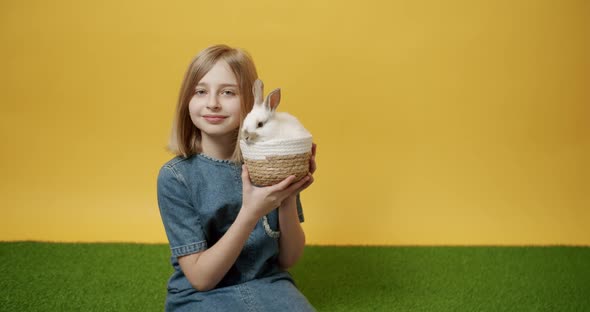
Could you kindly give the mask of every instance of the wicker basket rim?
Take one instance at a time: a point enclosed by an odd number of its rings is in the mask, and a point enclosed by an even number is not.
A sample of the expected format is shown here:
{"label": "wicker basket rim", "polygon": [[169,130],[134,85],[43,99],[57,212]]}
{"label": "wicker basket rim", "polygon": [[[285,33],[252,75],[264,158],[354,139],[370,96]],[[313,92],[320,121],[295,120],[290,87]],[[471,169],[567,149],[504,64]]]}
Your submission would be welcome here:
{"label": "wicker basket rim", "polygon": [[[269,145],[277,145],[286,142],[299,142],[299,141],[303,142],[307,141],[312,138],[312,136],[308,136],[306,137],[297,138],[291,139],[276,139],[263,142],[256,143],[256,145],[260,146]],[[247,144],[242,138],[241,142],[244,142],[242,143]]]}

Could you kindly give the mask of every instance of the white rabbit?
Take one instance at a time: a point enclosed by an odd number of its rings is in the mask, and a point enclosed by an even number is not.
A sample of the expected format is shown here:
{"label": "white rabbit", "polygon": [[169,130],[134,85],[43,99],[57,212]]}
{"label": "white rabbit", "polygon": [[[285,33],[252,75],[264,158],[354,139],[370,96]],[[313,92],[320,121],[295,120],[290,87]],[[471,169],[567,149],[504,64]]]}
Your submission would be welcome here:
{"label": "white rabbit", "polygon": [[241,139],[248,144],[263,142],[274,140],[293,139],[305,137],[311,137],[311,135],[295,117],[285,112],[275,112],[280,102],[280,89],[278,88],[269,93],[263,102],[263,82],[258,78],[254,83],[253,87],[254,101],[254,106],[247,116],[245,117],[241,131]]}

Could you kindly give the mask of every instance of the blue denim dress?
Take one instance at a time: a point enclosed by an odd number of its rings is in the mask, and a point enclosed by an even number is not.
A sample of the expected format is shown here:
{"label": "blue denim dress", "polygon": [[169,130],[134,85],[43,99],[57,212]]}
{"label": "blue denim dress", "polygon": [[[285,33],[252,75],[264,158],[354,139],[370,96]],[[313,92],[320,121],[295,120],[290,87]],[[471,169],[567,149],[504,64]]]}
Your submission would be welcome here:
{"label": "blue denim dress", "polygon": [[[203,154],[199,154],[186,158],[178,156],[165,163],[160,169],[157,180],[157,196],[160,213],[171,250],[170,261],[174,271],[168,281],[165,307],[166,311],[316,311],[297,288],[290,273],[278,267],[279,240],[280,234],[277,208],[259,220],[244,246],[236,261],[215,288],[209,291],[201,292],[192,287],[180,268],[177,257],[202,251],[214,245],[224,234],[234,222],[242,205],[242,194],[241,165],[225,160],[219,160]],[[304,221],[300,198],[298,194],[296,202],[300,222]]]}

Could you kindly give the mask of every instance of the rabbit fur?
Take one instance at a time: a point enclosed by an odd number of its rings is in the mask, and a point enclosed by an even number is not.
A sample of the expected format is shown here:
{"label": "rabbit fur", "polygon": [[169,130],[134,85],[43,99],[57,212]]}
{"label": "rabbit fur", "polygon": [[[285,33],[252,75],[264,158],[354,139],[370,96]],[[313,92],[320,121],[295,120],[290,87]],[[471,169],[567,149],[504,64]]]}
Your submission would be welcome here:
{"label": "rabbit fur", "polygon": [[242,139],[248,144],[252,144],[274,140],[282,140],[306,137],[312,136],[304,127],[297,118],[285,112],[276,112],[281,97],[280,88],[274,90],[268,94],[265,100],[263,100],[263,90],[264,86],[262,80],[258,79],[253,84],[252,91],[254,95],[254,106],[244,120],[240,134]]}

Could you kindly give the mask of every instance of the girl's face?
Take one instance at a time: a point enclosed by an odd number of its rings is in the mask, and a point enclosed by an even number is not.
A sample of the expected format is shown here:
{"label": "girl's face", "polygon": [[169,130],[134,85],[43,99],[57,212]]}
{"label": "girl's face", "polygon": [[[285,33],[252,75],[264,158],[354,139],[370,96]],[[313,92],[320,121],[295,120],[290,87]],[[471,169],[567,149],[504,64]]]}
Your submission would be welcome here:
{"label": "girl's face", "polygon": [[202,135],[215,136],[222,136],[232,132],[239,128],[240,122],[241,99],[236,78],[229,66],[225,61],[219,60],[210,70],[198,83],[194,90],[194,94],[189,103],[189,111],[191,119],[194,125],[201,130]]}

